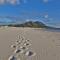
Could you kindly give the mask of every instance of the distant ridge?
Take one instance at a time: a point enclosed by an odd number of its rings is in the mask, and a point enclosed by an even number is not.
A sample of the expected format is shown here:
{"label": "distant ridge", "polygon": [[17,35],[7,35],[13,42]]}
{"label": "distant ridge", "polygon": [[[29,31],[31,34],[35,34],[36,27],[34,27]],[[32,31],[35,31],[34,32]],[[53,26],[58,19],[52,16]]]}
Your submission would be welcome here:
{"label": "distant ridge", "polygon": [[34,21],[29,21],[21,24],[10,24],[7,26],[19,27],[26,27],[37,28],[42,28],[47,26],[41,22],[37,21],[33,22]]}
{"label": "distant ridge", "polygon": [[[48,26],[45,24],[39,21],[29,21],[27,22],[26,22],[18,24],[8,24],[7,26],[10,27],[24,27],[37,28],[41,28],[54,29],[59,29],[60,31],[60,28],[59,28]],[[7,25],[0,25],[1,26],[5,26]]]}

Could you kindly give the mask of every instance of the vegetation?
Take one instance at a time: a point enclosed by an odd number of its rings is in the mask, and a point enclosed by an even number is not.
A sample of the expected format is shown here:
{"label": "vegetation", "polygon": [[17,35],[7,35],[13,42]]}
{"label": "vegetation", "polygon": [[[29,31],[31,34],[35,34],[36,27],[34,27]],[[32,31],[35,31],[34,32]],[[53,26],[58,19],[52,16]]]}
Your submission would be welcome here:
{"label": "vegetation", "polygon": [[24,23],[18,24],[14,24],[4,25],[0,25],[0,28],[2,26],[15,27],[26,27],[37,28],[41,28],[54,29],[59,29],[60,31],[60,28],[53,27],[49,26],[47,26],[43,23],[38,21],[32,22],[34,21],[29,21]]}
{"label": "vegetation", "polygon": [[30,22],[26,22],[21,24],[11,24],[7,26],[16,27],[26,27],[37,28],[41,28],[48,27],[46,25],[41,22],[37,21],[36,22],[28,21]]}

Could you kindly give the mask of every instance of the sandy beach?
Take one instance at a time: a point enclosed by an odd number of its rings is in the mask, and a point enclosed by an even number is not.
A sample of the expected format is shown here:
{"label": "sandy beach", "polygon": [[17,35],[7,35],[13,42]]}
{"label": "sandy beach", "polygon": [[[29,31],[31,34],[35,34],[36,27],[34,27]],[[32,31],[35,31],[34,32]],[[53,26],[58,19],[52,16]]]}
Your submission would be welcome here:
{"label": "sandy beach", "polygon": [[60,32],[55,32],[45,31],[42,29],[28,28],[23,28],[9,27],[1,27],[0,30],[0,60],[8,60],[9,56],[13,54],[14,49],[10,49],[12,48],[10,47],[12,43],[13,45],[15,41],[18,40],[18,35],[24,36],[26,40],[27,39],[30,40],[32,44],[31,48],[35,53],[36,51],[36,56],[23,59],[25,58],[22,59],[24,60],[60,60]]}

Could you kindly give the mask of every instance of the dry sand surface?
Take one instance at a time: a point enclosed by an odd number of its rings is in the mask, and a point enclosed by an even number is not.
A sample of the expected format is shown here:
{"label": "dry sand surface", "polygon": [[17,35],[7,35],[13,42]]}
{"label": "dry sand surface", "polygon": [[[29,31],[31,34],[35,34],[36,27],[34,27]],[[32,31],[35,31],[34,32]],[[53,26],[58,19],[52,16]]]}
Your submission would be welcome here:
{"label": "dry sand surface", "polygon": [[45,31],[42,29],[26,28],[21,28],[7,27],[3,28],[5,27],[1,27],[0,30],[0,60],[8,60],[8,56],[9,58],[10,54],[11,56],[14,50],[10,48],[12,47],[10,47],[12,43],[13,45],[14,43],[18,38],[18,35],[21,35],[25,37],[25,39],[29,39],[30,40],[32,44],[31,48],[35,53],[36,51],[36,56],[32,57],[30,57],[22,60],[60,60],[60,32],[53,32]]}

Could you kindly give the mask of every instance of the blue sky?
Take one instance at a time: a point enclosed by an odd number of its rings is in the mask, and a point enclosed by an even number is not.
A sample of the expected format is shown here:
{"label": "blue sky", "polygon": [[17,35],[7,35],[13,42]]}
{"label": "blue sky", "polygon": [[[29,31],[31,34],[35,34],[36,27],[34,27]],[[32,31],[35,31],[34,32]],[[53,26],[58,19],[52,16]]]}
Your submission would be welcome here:
{"label": "blue sky", "polygon": [[[6,21],[7,22],[18,21],[22,21],[26,20],[24,21],[29,20],[38,20],[43,22],[48,25],[53,26],[60,27],[60,0],[8,0],[10,1],[6,0],[7,1],[3,0],[0,0],[0,16],[4,16],[3,17],[7,16],[11,17],[15,17],[16,19],[11,18],[13,19],[9,18],[11,19],[7,18],[8,19],[0,19],[0,21],[3,20],[5,22]],[[18,20],[18,18],[19,18],[19,19]]]}

